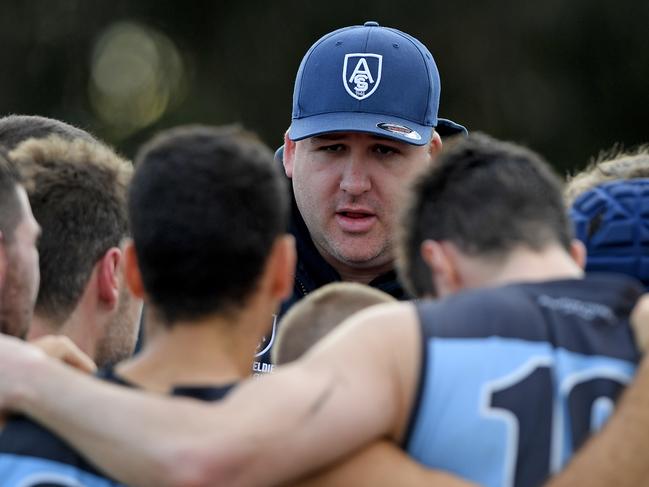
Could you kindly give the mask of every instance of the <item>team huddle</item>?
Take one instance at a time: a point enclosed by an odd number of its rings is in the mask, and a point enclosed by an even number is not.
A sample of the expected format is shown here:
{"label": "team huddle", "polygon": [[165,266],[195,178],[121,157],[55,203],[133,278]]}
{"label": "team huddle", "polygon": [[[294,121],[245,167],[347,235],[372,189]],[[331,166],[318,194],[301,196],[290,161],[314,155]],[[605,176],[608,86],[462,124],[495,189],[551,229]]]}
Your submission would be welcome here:
{"label": "team huddle", "polygon": [[649,151],[613,155],[562,181],[537,153],[438,117],[441,78],[427,47],[406,33],[368,22],[324,35],[305,54],[296,78],[291,125],[275,155],[252,133],[237,126],[186,125],[163,131],[141,147],[132,164],[90,133],[57,120],[16,114],[0,119],[0,408],[4,414],[0,434],[0,485],[5,486],[377,486],[500,486],[643,485],[649,483],[646,454],[649,438],[649,365],[641,356],[649,341],[649,253]]}

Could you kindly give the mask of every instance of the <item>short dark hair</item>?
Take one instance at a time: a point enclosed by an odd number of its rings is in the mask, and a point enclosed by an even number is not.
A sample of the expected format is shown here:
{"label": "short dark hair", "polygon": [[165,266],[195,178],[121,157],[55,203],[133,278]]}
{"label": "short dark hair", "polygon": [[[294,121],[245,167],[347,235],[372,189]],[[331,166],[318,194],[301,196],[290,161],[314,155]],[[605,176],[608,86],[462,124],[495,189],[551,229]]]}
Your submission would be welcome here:
{"label": "short dark hair", "polygon": [[569,250],[571,238],[571,228],[562,197],[562,183],[543,159],[530,150],[512,143],[499,141],[483,134],[474,134],[458,140],[440,154],[433,168],[415,182],[409,203],[402,219],[397,260],[401,280],[415,296],[435,295],[429,269],[421,257],[421,245],[426,239],[450,241],[467,255],[501,257],[514,247],[522,244],[539,251],[554,241]]}
{"label": "short dark hair", "polygon": [[41,280],[36,306],[36,310],[61,325],[73,310],[81,296],[96,263],[111,247],[119,246],[121,241],[129,235],[126,200],[128,184],[133,172],[131,163],[121,158],[106,146],[96,141],[80,139],[68,140],[52,135],[43,139],[27,139],[9,154],[25,179],[32,211],[43,230],[38,244]]}
{"label": "short dark hair", "polygon": [[95,140],[90,134],[83,130],[58,120],[40,116],[24,115],[9,115],[4,117],[0,118],[0,144],[10,150],[14,149],[20,143],[30,138],[44,138],[52,135],[56,135],[67,140],[79,138],[90,141]]}
{"label": "short dark hair", "polygon": [[22,181],[20,175],[4,150],[0,149],[0,228],[3,240],[7,243],[12,243],[14,238],[15,229],[23,217],[23,211],[19,201],[17,189]]}
{"label": "short dark hair", "polygon": [[286,231],[288,214],[288,189],[270,150],[251,134],[235,126],[213,127],[195,125],[175,128],[163,132],[142,148],[136,159],[136,170],[129,194],[129,210],[135,247],[144,287],[160,319],[170,326],[178,320],[193,320],[211,313],[228,313],[241,307],[255,288],[275,239]]}

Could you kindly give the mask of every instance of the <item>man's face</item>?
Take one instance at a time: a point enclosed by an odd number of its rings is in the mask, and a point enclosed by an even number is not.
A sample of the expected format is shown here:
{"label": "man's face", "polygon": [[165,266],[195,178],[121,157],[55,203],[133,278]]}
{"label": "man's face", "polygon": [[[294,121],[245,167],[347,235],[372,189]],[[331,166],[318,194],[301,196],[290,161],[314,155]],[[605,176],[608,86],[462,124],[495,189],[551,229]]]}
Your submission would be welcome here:
{"label": "man's face", "polygon": [[29,328],[38,291],[40,277],[37,244],[40,228],[32,213],[26,193],[22,187],[17,187],[19,202],[21,209],[21,218],[14,232],[13,240],[3,242],[7,263],[4,284],[1,291],[0,328],[4,333],[23,338]]}
{"label": "man's face", "polygon": [[377,275],[392,268],[395,220],[407,185],[431,162],[431,146],[416,146],[364,133],[332,133],[296,142],[285,163],[287,175],[292,178],[296,201],[313,240],[321,255],[340,272],[341,268],[375,270]]}

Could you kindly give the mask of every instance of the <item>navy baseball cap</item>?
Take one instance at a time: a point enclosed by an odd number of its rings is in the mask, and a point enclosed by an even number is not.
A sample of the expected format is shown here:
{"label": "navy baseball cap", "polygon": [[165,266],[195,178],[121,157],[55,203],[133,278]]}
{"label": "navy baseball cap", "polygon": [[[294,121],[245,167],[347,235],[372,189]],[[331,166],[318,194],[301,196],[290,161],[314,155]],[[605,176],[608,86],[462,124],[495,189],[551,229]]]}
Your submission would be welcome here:
{"label": "navy baseball cap", "polygon": [[292,119],[289,136],[292,141],[332,132],[365,132],[402,141],[413,145],[425,145],[430,141],[434,128],[441,135],[467,134],[464,127],[449,120],[438,118],[440,91],[440,78],[434,59],[426,47],[414,37],[393,28],[382,27],[372,21],[360,26],[346,27],[327,34],[316,42],[304,56],[298,71],[294,89]]}
{"label": "navy baseball cap", "polygon": [[573,221],[576,238],[583,242],[587,250],[586,271],[601,271],[622,273],[633,276],[641,281],[649,289],[649,179],[639,178],[608,182],[585,192],[577,198],[570,209],[570,215]]}

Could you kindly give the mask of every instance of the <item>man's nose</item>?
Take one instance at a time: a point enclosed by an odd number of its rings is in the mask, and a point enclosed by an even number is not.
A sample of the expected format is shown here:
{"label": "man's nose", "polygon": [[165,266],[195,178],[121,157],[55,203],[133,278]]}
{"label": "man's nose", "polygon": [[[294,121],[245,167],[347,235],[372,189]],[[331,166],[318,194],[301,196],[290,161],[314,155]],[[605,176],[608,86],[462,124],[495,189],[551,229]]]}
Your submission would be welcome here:
{"label": "man's nose", "polygon": [[368,191],[371,189],[371,179],[368,170],[367,163],[357,156],[351,156],[346,163],[342,173],[340,185],[341,190],[353,196],[356,196]]}

